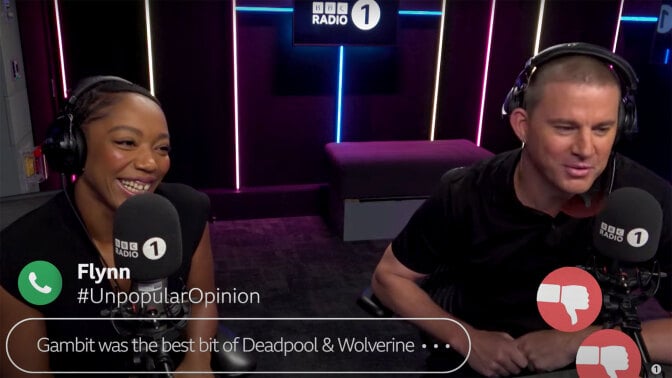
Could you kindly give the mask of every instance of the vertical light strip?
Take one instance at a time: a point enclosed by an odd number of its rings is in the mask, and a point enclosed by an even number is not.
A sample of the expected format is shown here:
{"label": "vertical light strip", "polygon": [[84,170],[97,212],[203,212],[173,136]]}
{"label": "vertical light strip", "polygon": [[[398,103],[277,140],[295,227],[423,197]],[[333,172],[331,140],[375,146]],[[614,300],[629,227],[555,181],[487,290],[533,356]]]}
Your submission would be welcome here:
{"label": "vertical light strip", "polygon": [[669,62],[670,52],[670,48],[667,48],[665,51],[664,64],[666,64],[666,66]]}
{"label": "vertical light strip", "polygon": [[486,56],[483,79],[483,84],[481,98],[479,121],[478,130],[476,141],[476,145],[479,146],[481,145],[481,140],[482,130],[484,111],[485,100],[487,89],[487,82],[488,76],[491,47],[492,37],[494,26],[495,12],[496,4],[496,0],[492,0],[491,6],[490,23],[489,27],[487,47]]}
{"label": "vertical light strip", "polygon": [[539,51],[540,45],[540,39],[542,30],[544,13],[545,11],[545,0],[541,0],[540,3],[537,26],[535,41],[535,47],[534,45],[533,55],[537,55]]}
{"label": "vertical light strip", "polygon": [[447,0],[442,0],[442,7],[440,23],[439,39],[438,44],[436,66],[435,83],[433,101],[433,105],[429,139],[431,141],[435,141],[435,136],[436,124],[438,108],[438,99],[439,89],[441,70],[442,56],[442,52],[444,33],[444,29],[446,10],[446,4]]}
{"label": "vertical light strip", "polygon": [[147,45],[148,61],[148,67],[149,79],[150,91],[152,95],[155,95],[154,77],[153,60],[153,53],[151,31],[151,26],[150,11],[149,0],[145,0],[145,10],[146,32]]}
{"label": "vertical light strip", "polygon": [[344,46],[339,46],[339,59],[338,78],[337,89],[338,87],[337,100],[337,109],[336,132],[336,143],[341,143],[341,131],[342,109],[342,97],[343,75],[344,53]]}
{"label": "vertical light strip", "polygon": [[55,20],[56,20],[57,34],[59,54],[61,76],[63,95],[64,99],[68,97],[67,88],[67,81],[65,73],[65,65],[63,48],[61,27],[60,16],[60,9],[58,0],[54,0]]}
{"label": "vertical light strip", "polygon": [[240,190],[241,185],[240,182],[240,156],[239,133],[239,108],[238,85],[238,74],[237,41],[237,29],[236,6],[236,0],[232,0],[232,23],[233,45],[233,75],[234,97],[234,133],[235,155],[235,186],[236,190]]}
{"label": "vertical light strip", "polygon": [[620,29],[621,21],[622,14],[625,0],[620,0],[619,9],[617,20],[615,33],[612,48],[612,52],[616,53],[616,49],[618,41]]}

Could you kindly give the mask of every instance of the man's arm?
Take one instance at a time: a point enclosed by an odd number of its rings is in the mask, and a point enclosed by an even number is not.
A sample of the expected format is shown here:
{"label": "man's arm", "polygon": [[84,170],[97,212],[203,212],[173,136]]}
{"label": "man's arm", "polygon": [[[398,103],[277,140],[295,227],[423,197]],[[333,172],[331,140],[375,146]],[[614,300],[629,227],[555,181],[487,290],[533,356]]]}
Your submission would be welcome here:
{"label": "man's arm", "polygon": [[[592,333],[601,330],[600,326],[592,326],[578,332],[563,332],[555,330],[545,330],[532,332],[522,336],[516,340],[518,346],[528,359],[531,370],[544,372],[559,369],[571,363],[575,360],[578,349],[584,339]],[[672,364],[672,318],[663,318],[643,322],[641,334],[652,361],[656,363]]]}
{"label": "man's arm", "polygon": [[[210,367],[211,355],[210,351],[199,351],[200,340],[207,341],[215,337],[217,330],[217,320],[189,320],[186,329],[186,336],[192,340],[196,351],[187,353],[184,359],[177,370],[186,372],[191,371],[211,371]],[[188,288],[199,288],[204,292],[215,292],[213,261],[209,230],[209,225],[207,224],[198,247],[193,256],[188,280],[187,284]],[[216,304],[210,304],[206,306],[204,302],[196,304],[192,304],[191,311],[191,317],[196,318],[215,318],[218,316]],[[200,375],[203,376],[213,376],[211,375]]]}
{"label": "man's arm", "polygon": [[[417,282],[427,276],[414,271],[406,267],[396,258],[390,244],[386,250],[373,275],[372,282],[373,291],[383,304],[400,316],[406,318],[447,318],[456,320],[466,328],[472,343],[468,364],[476,371],[486,376],[499,375],[503,376],[520,373],[521,368],[527,367],[527,361],[525,357],[516,346],[511,336],[505,333],[484,331],[476,329],[447,312],[434,302],[428,294],[418,286]],[[464,357],[469,351],[468,341],[461,328],[452,322],[445,321],[417,320],[412,322],[437,339],[449,344],[454,349]]]}
{"label": "man's arm", "polygon": [[672,364],[672,317],[650,320],[642,323],[642,331],[641,331],[644,342],[649,352],[652,361],[659,363]]}

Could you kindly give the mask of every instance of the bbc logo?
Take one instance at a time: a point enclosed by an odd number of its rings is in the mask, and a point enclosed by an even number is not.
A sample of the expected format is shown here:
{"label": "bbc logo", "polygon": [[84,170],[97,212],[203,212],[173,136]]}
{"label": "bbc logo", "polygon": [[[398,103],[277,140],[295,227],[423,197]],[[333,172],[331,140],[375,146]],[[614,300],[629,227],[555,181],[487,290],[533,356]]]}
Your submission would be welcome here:
{"label": "bbc logo", "polygon": [[348,15],[348,8],[349,4],[346,2],[327,2],[315,1],[313,4],[313,14],[319,14],[336,15],[334,14],[343,15]]}

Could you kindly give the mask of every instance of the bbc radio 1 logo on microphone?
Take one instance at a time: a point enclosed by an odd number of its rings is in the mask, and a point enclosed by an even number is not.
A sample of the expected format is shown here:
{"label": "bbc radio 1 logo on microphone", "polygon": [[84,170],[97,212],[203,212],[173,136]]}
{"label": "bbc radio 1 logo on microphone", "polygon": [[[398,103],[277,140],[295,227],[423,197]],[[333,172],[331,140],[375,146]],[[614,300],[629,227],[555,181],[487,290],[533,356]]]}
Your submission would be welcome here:
{"label": "bbc radio 1 logo on microphone", "polygon": [[610,240],[620,243],[624,242],[624,240],[633,247],[641,247],[645,245],[649,238],[648,232],[642,228],[635,228],[629,231],[626,236],[625,229],[608,224],[605,222],[601,222],[600,227],[599,235]]}
{"label": "bbc radio 1 logo on microphone", "polygon": [[138,242],[131,242],[125,241],[115,238],[114,241],[114,253],[120,256],[130,258],[139,258],[138,247]]}
{"label": "bbc radio 1 logo on microphone", "polygon": [[[146,258],[150,260],[157,260],[162,258],[165,254],[167,250],[167,245],[164,239],[160,237],[153,237],[148,239],[143,243],[141,251]],[[138,258],[140,250],[138,242],[132,242],[121,240],[115,237],[114,242],[114,253],[120,256],[128,258]]]}

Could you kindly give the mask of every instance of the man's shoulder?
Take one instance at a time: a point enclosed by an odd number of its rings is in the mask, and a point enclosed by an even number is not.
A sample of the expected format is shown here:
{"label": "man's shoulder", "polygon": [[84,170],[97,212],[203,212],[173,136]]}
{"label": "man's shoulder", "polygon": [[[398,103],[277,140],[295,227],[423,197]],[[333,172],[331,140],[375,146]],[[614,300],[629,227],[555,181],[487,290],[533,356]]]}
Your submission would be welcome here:
{"label": "man's shoulder", "polygon": [[[520,150],[516,150],[506,151],[482,160],[470,166],[461,168],[455,172],[452,176],[464,180],[463,183],[475,184],[479,186],[491,184],[497,184],[504,185],[511,175],[519,158]],[[444,177],[448,176],[451,172],[449,171]]]}
{"label": "man's shoulder", "polygon": [[669,201],[672,194],[672,184],[664,179],[648,168],[630,158],[617,153],[615,156],[615,166],[614,183],[613,188],[616,189],[622,187],[636,187],[645,190],[657,198]]}

